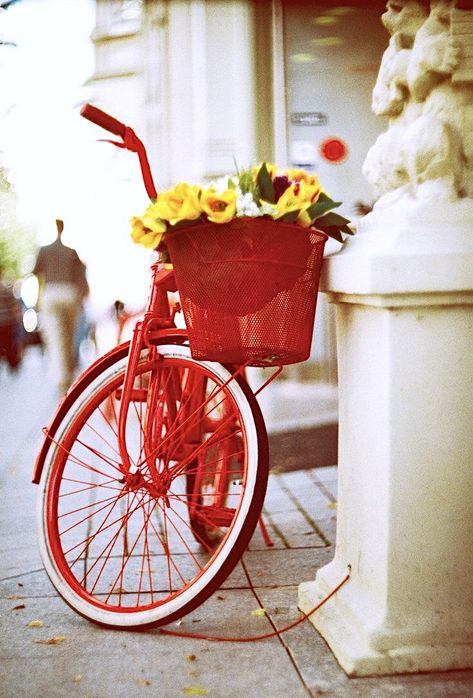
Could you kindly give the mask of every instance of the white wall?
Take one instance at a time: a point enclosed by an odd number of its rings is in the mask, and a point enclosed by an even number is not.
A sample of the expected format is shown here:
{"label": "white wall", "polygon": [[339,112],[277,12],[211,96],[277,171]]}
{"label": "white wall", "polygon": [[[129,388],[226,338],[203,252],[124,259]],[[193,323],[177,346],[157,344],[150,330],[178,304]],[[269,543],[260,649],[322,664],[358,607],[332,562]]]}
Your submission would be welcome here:
{"label": "white wall", "polygon": [[165,187],[181,180],[193,182],[220,176],[233,170],[235,161],[244,167],[254,158],[254,94],[252,42],[253,31],[251,6],[246,2],[203,2],[198,0],[193,2],[178,1],[167,4],[165,36],[160,25],[151,26],[152,63],[145,66],[146,70],[157,70],[161,80],[152,79],[148,83],[147,104],[159,118],[160,133],[152,126],[160,144],[159,154],[153,153],[153,161],[157,164],[158,184]]}

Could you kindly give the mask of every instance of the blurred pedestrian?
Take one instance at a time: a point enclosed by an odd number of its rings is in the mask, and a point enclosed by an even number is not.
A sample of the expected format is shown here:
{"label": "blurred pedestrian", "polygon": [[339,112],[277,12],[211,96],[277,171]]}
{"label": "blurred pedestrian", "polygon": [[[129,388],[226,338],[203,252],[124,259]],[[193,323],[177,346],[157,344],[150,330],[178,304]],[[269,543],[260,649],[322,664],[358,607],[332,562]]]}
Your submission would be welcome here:
{"label": "blurred pedestrian", "polygon": [[4,282],[3,277],[3,272],[0,266],[0,356],[4,356],[11,370],[16,370],[20,363],[22,354],[21,329],[21,325],[22,319],[20,302],[15,296],[13,292],[12,286]]}
{"label": "blurred pedestrian", "polygon": [[52,375],[60,391],[65,391],[71,385],[76,365],[75,336],[78,324],[78,318],[89,291],[85,266],[74,249],[64,245],[61,238],[65,223],[60,219],[56,219],[57,237],[53,243],[40,248],[33,273],[38,276],[40,283],[40,317],[41,329],[45,343]]}

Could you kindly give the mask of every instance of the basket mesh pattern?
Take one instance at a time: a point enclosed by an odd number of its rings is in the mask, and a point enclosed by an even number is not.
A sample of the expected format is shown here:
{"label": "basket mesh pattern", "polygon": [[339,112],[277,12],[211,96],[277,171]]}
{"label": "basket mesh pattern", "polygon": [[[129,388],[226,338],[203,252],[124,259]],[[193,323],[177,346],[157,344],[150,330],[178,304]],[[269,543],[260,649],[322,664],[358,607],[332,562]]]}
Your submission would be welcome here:
{"label": "basket mesh pattern", "polygon": [[310,354],[320,273],[326,236],[322,233],[293,224],[276,223],[268,219],[238,218],[227,224],[203,224],[174,231],[167,239],[188,332],[192,355],[197,359],[258,366],[289,364],[306,360]]}

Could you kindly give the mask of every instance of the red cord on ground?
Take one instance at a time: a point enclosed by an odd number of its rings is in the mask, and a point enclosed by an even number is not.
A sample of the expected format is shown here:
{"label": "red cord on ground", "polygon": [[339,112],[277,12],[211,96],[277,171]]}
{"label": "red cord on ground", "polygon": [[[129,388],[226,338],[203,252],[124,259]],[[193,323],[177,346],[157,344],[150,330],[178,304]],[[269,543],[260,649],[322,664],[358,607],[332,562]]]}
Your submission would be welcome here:
{"label": "red cord on ground", "polygon": [[186,638],[220,642],[252,642],[267,639],[278,636],[290,630],[308,619],[313,613],[319,609],[343,587],[350,577],[350,571],[343,580],[325,597],[313,608],[307,614],[303,614],[302,617],[279,631],[275,631],[256,636],[246,637],[227,637],[211,636],[203,634],[189,633],[165,629],[160,629],[160,633],[168,635]]}

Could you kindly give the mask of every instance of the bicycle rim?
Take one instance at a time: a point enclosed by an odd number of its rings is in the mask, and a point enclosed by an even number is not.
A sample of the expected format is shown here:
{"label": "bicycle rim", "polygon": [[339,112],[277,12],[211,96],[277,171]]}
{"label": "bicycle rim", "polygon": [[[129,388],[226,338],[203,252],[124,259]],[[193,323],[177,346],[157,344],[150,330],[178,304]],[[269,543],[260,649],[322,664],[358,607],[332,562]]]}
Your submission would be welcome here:
{"label": "bicycle rim", "polygon": [[[64,600],[79,613],[96,622],[113,627],[142,627],[169,623],[194,609],[218,588],[236,565],[251,538],[263,503],[267,480],[267,444],[262,418],[254,396],[241,379],[234,379],[224,366],[193,360],[186,346],[168,345],[159,347],[159,357],[150,358],[145,350],[140,360],[127,421],[128,456],[139,472],[132,482],[124,482],[117,441],[117,420],[127,358],[118,359],[83,390],[60,426],[46,463],[41,513],[41,551],[47,573]],[[201,463],[218,472],[222,462],[212,454],[234,449],[237,443],[239,452],[231,454],[239,469],[238,478],[226,478],[225,491],[221,484],[219,500],[192,496],[187,481],[201,477]],[[196,520],[219,529],[218,540],[211,543],[195,529]]]}

